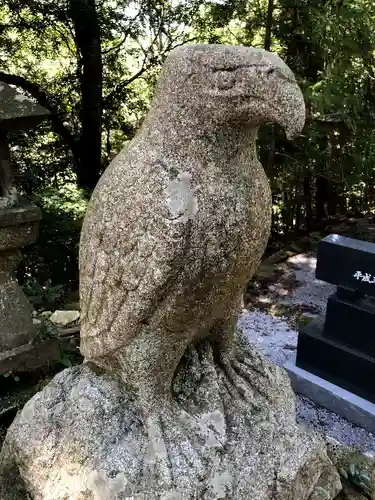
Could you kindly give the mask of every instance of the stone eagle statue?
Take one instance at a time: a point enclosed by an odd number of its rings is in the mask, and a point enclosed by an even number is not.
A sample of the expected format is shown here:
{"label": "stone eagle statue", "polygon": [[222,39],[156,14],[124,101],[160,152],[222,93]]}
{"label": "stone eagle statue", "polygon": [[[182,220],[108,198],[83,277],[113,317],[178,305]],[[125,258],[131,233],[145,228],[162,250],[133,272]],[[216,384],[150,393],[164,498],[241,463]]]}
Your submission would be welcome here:
{"label": "stone eagle statue", "polygon": [[263,50],[240,46],[206,45],[187,45],[176,49],[167,58],[148,116],[131,144],[118,155],[104,173],[93,194],[82,229],[80,249],[80,286],[82,311],[81,350],[86,360],[119,374],[126,386],[134,390],[143,409],[150,435],[161,436],[160,420],[173,413],[172,382],[176,369],[188,346],[207,337],[214,347],[215,357],[231,372],[242,367],[228,355],[244,287],[258,266],[268,240],[271,220],[271,195],[268,181],[256,154],[257,127],[268,122],[276,122],[284,128],[288,138],[301,131],[305,120],[304,100],[293,74],[278,56]]}
{"label": "stone eagle statue", "polygon": [[[37,499],[54,500],[91,498],[95,500],[250,500],[303,500],[334,499],[341,486],[338,475],[328,458],[323,441],[296,426],[295,397],[285,372],[269,362],[234,328],[244,286],[255,271],[268,241],[271,217],[271,194],[266,175],[256,156],[255,142],[258,127],[267,122],[278,122],[290,137],[302,130],[305,116],[303,97],[290,70],[276,55],[249,47],[213,45],[185,45],[173,51],[166,60],[151,109],[138,134],[105,171],[92,196],[83,225],[80,248],[81,350],[87,362],[63,371],[28,402],[10,427],[0,455],[0,498],[4,500]],[[19,496],[26,489],[29,496]]]}
{"label": "stone eagle statue", "polygon": [[240,46],[206,45],[187,45],[176,49],[167,58],[149,114],[135,138],[114,160],[104,173],[93,194],[82,229],[80,251],[80,284],[82,309],[81,350],[86,359],[102,367],[119,373],[125,382],[137,391],[148,413],[159,407],[165,409],[170,396],[173,374],[188,346],[202,338],[209,337],[219,358],[224,358],[233,333],[236,315],[239,310],[244,287],[258,266],[269,236],[271,217],[271,192],[265,173],[257,158],[255,141],[258,127],[268,122],[276,122],[285,128],[288,138],[301,131],[305,120],[304,99],[292,73],[278,56],[263,50]]}

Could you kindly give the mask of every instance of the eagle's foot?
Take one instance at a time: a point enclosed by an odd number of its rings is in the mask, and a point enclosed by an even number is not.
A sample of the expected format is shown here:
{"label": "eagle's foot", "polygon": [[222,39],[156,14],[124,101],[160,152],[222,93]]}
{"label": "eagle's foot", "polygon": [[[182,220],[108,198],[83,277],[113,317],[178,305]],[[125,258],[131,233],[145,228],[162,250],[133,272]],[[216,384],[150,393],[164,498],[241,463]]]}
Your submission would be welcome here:
{"label": "eagle's foot", "polygon": [[257,370],[254,365],[250,365],[245,357],[241,354],[229,350],[220,353],[218,357],[218,364],[222,372],[225,385],[231,396],[235,398],[239,398],[246,403],[253,403],[257,392],[266,399],[270,398],[264,389],[267,385],[267,373],[262,370]]}
{"label": "eagle's foot", "polygon": [[144,423],[148,436],[149,443],[146,460],[147,476],[152,478],[157,484],[167,490],[184,487],[184,482],[190,475],[192,470],[196,470],[197,476],[203,469],[199,455],[191,443],[190,438],[196,434],[196,427],[194,419],[184,411],[180,409],[175,402],[170,401],[154,412],[148,412],[144,419]]}
{"label": "eagle's foot", "polygon": [[239,362],[230,352],[221,352],[217,360],[218,367],[220,368],[225,386],[231,397],[238,399],[239,398],[247,403],[251,403],[253,399],[253,395],[246,370],[246,367]]}

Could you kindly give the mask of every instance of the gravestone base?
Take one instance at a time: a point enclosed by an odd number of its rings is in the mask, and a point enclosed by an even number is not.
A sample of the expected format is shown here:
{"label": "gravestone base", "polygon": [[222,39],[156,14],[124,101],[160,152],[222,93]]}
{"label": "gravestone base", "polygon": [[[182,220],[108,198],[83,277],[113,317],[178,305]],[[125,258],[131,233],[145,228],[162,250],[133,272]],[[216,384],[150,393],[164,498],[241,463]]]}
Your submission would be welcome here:
{"label": "gravestone base", "polygon": [[[375,359],[352,346],[349,346],[335,339],[327,337],[324,324],[324,318],[320,317],[301,327],[299,332],[296,365],[306,371],[358,395],[358,396],[375,403],[375,394],[373,382],[375,378]],[[353,336],[357,333],[353,331]]]}
{"label": "gravestone base", "polygon": [[299,367],[295,364],[294,360],[289,360],[284,366],[288,373],[291,380],[292,386],[296,393],[300,394],[315,403],[339,415],[348,421],[365,429],[375,434],[375,404],[368,401]]}

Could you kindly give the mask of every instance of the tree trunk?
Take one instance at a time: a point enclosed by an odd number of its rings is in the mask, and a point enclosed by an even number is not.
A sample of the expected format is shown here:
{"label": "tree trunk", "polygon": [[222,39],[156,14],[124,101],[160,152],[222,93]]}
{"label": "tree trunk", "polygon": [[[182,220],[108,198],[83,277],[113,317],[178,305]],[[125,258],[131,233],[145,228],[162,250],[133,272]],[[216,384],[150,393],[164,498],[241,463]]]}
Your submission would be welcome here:
{"label": "tree trunk", "polygon": [[268,0],[267,16],[266,21],[266,26],[264,42],[264,48],[269,51],[271,50],[272,40],[273,15],[274,9],[274,0]]}
{"label": "tree trunk", "polygon": [[77,170],[77,179],[79,186],[90,191],[94,188],[99,179],[102,170],[101,155],[102,95],[102,61],[100,28],[95,6],[95,0],[70,0],[70,15],[73,22],[79,61],[82,67],[81,83],[81,123],[82,127],[78,145],[80,161]]}
{"label": "tree trunk", "polygon": [[326,213],[325,206],[327,198],[327,184],[328,182],[326,178],[318,176],[316,180],[316,198],[315,196],[316,214],[317,222],[319,223],[326,218]]}
{"label": "tree trunk", "polygon": [[313,216],[312,204],[311,181],[310,176],[305,176],[303,182],[303,190],[305,210],[305,229],[308,235],[311,231],[312,218]]}
{"label": "tree trunk", "polygon": [[327,209],[328,215],[333,216],[335,216],[337,213],[338,199],[338,195],[336,186],[333,182],[329,182],[327,188],[328,186],[327,201]]}
{"label": "tree trunk", "polygon": [[300,202],[297,202],[296,206],[295,215],[295,230],[297,234],[299,234],[302,224],[302,206]]}

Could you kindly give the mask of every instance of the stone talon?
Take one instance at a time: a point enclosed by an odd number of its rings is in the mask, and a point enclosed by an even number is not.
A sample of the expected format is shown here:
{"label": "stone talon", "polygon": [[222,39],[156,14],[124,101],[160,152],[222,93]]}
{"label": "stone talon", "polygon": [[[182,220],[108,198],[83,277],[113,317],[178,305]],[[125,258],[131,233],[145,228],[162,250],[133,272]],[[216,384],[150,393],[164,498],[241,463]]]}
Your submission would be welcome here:
{"label": "stone talon", "polygon": [[193,447],[189,440],[196,430],[193,419],[180,409],[177,404],[169,401],[165,405],[162,411],[145,417],[144,422],[149,441],[149,446],[145,465],[150,472],[152,478],[158,481],[158,486],[162,485],[163,488],[172,490],[177,487],[176,481],[173,475],[174,465],[171,461],[175,460],[178,456],[180,470],[185,470],[186,476],[193,468],[198,472],[202,467],[201,460],[197,452]]}
{"label": "stone talon", "polygon": [[144,422],[148,437],[149,442],[149,446],[146,457],[145,466],[150,469],[151,476],[154,481],[156,480],[163,488],[168,489],[173,487],[172,469],[168,454],[162,427],[161,416],[156,415],[145,418]]}

